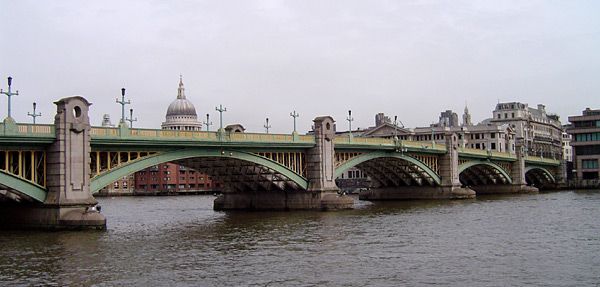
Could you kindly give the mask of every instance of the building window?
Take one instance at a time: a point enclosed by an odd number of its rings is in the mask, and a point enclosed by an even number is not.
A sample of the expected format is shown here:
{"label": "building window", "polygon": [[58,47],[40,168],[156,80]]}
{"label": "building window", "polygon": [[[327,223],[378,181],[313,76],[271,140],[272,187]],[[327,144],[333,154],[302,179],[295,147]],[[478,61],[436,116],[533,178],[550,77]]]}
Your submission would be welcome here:
{"label": "building window", "polygon": [[514,111],[511,115],[512,118],[515,118],[515,114]]}
{"label": "building window", "polygon": [[491,148],[492,150],[496,150],[496,143],[492,142],[491,144]]}
{"label": "building window", "polygon": [[496,138],[496,134],[495,133],[491,133],[490,136],[492,139]]}
{"label": "building window", "polygon": [[582,168],[585,169],[597,169],[598,167],[598,160],[596,159],[585,159],[587,160],[582,160]]}

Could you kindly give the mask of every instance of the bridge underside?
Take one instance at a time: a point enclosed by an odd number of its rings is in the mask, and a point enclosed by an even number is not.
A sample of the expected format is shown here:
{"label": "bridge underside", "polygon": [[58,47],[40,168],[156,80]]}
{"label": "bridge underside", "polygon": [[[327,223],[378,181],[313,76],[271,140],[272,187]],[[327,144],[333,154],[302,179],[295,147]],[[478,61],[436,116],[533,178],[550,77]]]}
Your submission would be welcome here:
{"label": "bridge underside", "polygon": [[278,172],[270,168],[251,162],[234,158],[204,157],[188,158],[175,161],[178,164],[198,171],[201,173],[209,175],[216,181],[221,183],[224,192],[260,192],[283,191],[300,191],[305,189],[295,182]]}
{"label": "bridge underside", "polygon": [[459,174],[459,179],[462,185],[469,186],[489,185],[504,184],[510,184],[510,178],[509,178],[497,168],[489,165],[479,164],[465,169],[464,171]]}
{"label": "bridge underside", "polygon": [[354,166],[370,178],[369,188],[359,194],[359,198],[363,200],[396,200],[419,199],[463,198],[472,198],[474,193],[470,191],[441,186],[438,174],[428,166],[415,159],[402,155],[398,157],[381,157],[367,160]]}
{"label": "bridge underside", "polygon": [[550,188],[554,187],[556,182],[555,178],[550,174],[547,170],[539,168],[530,168],[525,174],[525,178],[528,185],[534,186],[541,189]]}
{"label": "bridge underside", "polygon": [[371,188],[394,188],[414,186],[420,187],[423,186],[435,186],[437,185],[434,179],[426,171],[414,164],[398,158],[393,158],[379,158],[366,161],[359,164],[356,167],[371,178]]}
{"label": "bridge underside", "polygon": [[520,193],[535,192],[539,191],[536,188],[522,184],[513,184],[513,180],[504,168],[491,162],[471,162],[459,167],[459,179],[462,185],[474,190],[478,195],[487,194]]}

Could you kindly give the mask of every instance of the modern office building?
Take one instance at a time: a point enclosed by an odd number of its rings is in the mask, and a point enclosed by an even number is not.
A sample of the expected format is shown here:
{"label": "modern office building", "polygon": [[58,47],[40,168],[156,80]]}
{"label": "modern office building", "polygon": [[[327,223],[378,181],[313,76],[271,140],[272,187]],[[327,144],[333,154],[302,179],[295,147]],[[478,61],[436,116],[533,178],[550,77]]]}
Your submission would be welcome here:
{"label": "modern office building", "polygon": [[600,170],[599,166],[600,158],[600,109],[593,110],[588,108],[583,111],[581,116],[570,116],[568,119],[571,125],[566,131],[572,136],[571,146],[573,147],[573,161],[577,179],[600,179]]}

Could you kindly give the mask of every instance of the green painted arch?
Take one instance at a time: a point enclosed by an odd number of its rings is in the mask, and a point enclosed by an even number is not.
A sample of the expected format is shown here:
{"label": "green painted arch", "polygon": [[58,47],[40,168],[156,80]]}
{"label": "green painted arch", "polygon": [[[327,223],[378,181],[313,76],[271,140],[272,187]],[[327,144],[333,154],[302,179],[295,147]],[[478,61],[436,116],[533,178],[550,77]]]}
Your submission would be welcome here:
{"label": "green painted arch", "polygon": [[154,154],[119,166],[93,178],[90,184],[90,189],[92,193],[96,193],[102,188],[112,183],[125,176],[152,166],[172,161],[190,158],[201,157],[213,157],[232,158],[250,162],[269,168],[278,172],[290,179],[304,189],[308,189],[308,180],[282,165],[266,158],[255,154],[233,150],[199,149],[193,149],[182,149],[161,153]]}
{"label": "green painted arch", "polygon": [[507,179],[510,184],[512,184],[512,179],[510,175],[500,166],[492,162],[486,161],[469,161],[459,165],[458,172],[459,175],[466,170],[471,167],[478,165],[484,165],[489,166],[493,168],[499,172]]}
{"label": "green painted arch", "polygon": [[395,158],[407,161],[419,167],[433,179],[435,183],[439,185],[441,184],[441,180],[440,176],[426,165],[420,161],[412,157],[401,154],[392,153],[388,152],[378,151],[359,155],[345,162],[339,166],[335,169],[334,178],[338,178],[340,176],[346,171],[351,168],[356,166],[361,163],[374,159],[381,158]]}
{"label": "green painted arch", "polygon": [[541,171],[549,177],[552,181],[553,184],[554,182],[555,184],[556,180],[552,173],[546,169],[541,167],[535,166],[529,166],[525,168],[525,175],[530,171],[535,170],[539,170]]}
{"label": "green painted arch", "polygon": [[28,181],[6,172],[0,170],[0,183],[5,186],[20,193],[29,197],[39,202],[44,202],[47,194],[47,191],[43,187]]}

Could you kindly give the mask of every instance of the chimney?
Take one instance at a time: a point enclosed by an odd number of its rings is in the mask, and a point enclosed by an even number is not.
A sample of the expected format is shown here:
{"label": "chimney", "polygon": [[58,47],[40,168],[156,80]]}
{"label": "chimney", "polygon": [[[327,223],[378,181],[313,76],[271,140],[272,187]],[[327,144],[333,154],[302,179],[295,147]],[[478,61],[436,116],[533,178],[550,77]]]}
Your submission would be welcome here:
{"label": "chimney", "polygon": [[542,104],[538,104],[537,106],[539,111],[543,113],[545,113],[545,106]]}

